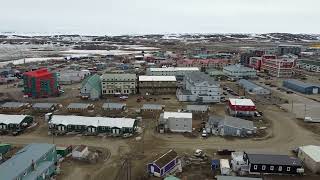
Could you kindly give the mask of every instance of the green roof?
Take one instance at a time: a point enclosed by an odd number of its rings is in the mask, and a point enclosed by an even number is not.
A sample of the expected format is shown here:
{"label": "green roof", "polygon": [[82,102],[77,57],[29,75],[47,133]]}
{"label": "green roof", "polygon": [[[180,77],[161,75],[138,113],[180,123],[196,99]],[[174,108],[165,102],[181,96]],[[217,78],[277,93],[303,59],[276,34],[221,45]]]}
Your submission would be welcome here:
{"label": "green roof", "polygon": [[82,87],[83,87],[88,83],[95,89],[99,91],[101,90],[101,79],[99,75],[95,74],[95,75],[90,76],[85,79],[82,83]]}
{"label": "green roof", "polygon": [[181,180],[179,178],[172,176],[167,176],[169,177],[164,178],[164,180]]}
{"label": "green roof", "polygon": [[297,61],[300,62],[307,64],[313,65],[320,66],[320,60],[301,60]]}

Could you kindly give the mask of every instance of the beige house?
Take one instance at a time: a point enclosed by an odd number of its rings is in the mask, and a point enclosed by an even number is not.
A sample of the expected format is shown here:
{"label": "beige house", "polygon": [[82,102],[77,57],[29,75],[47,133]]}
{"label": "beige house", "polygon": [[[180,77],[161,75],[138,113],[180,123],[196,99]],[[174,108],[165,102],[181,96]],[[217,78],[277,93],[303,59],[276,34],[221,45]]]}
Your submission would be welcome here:
{"label": "beige house", "polygon": [[136,74],[104,74],[102,77],[102,96],[120,94],[124,94],[128,95],[129,94],[135,94],[136,92]]}
{"label": "beige house", "polygon": [[175,76],[139,76],[139,93],[143,95],[150,94],[175,94],[176,92],[177,85]]}

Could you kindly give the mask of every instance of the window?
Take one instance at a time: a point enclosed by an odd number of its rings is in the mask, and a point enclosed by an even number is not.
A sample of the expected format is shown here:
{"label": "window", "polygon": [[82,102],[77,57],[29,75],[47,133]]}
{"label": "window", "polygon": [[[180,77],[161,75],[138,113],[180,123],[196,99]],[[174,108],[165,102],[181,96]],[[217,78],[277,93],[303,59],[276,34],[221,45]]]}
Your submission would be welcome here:
{"label": "window", "polygon": [[270,166],[270,170],[273,171],[274,170],[274,166]]}
{"label": "window", "polygon": [[262,170],[266,170],[266,165],[263,165],[262,168]]}
{"label": "window", "polygon": [[258,168],[258,166],[256,165],[254,165],[254,170],[257,170]]}
{"label": "window", "polygon": [[278,171],[282,171],[282,166],[279,166]]}
{"label": "window", "polygon": [[287,167],[287,168],[288,173],[291,169],[291,167]]}

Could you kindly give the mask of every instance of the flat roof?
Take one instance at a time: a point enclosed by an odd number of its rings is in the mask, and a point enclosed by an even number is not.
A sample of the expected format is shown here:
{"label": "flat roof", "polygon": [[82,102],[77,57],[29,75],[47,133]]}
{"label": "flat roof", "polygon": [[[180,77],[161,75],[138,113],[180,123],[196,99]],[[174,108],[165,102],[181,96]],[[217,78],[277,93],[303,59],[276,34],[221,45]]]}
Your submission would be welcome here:
{"label": "flat roof", "polygon": [[161,71],[159,72],[164,71],[197,71],[201,70],[197,67],[168,67],[166,68],[149,68],[150,71]]}
{"label": "flat roof", "polygon": [[164,106],[160,104],[143,104],[142,108],[140,109],[149,109],[158,110],[162,110]]}
{"label": "flat roof", "polygon": [[163,114],[163,118],[166,119],[171,118],[169,117],[174,118],[192,118],[192,113],[176,112],[164,112]]}
{"label": "flat roof", "polygon": [[56,103],[36,103],[31,107],[36,108],[51,108],[51,107],[56,105]]}
{"label": "flat roof", "polygon": [[9,180],[14,179],[16,179],[17,175],[24,173],[27,168],[31,166],[32,160],[36,162],[45,154],[55,146],[54,144],[42,144],[34,143],[26,146],[15,154],[14,156],[0,165],[0,169],[1,179]]}
{"label": "flat roof", "polygon": [[186,109],[192,111],[207,111],[209,107],[206,105],[187,105]]}
{"label": "flat roof", "polygon": [[176,81],[176,77],[174,76],[139,76],[139,81]]}
{"label": "flat roof", "polygon": [[102,109],[121,109],[127,105],[124,103],[104,103],[102,107],[104,108]]}
{"label": "flat roof", "polygon": [[0,123],[7,124],[18,124],[22,122],[22,120],[23,120],[28,116],[26,115],[12,115],[4,114],[0,114]]}
{"label": "flat roof", "polygon": [[298,149],[302,151],[305,153],[311,158],[315,161],[318,162],[320,162],[320,146],[310,145],[306,145],[308,146],[303,146]]}
{"label": "flat roof", "polygon": [[251,99],[243,99],[229,98],[229,100],[231,104],[231,105],[242,106],[255,106],[255,105]]}
{"label": "flat roof", "polygon": [[121,128],[126,127],[133,127],[136,120],[131,118],[120,118],[100,117],[96,117],[76,116],[70,116],[58,115],[54,115],[53,114],[52,119],[50,122],[54,124],[59,125],[59,124],[67,126],[68,125],[80,125],[98,127],[98,126],[113,127]]}

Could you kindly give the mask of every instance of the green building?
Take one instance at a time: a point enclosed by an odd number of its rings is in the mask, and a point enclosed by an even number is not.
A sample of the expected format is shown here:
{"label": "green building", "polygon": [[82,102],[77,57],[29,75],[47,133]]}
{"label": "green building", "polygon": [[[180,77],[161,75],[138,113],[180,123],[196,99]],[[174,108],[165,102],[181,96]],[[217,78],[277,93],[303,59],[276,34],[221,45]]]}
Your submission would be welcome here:
{"label": "green building", "polygon": [[32,116],[24,115],[16,115],[0,114],[0,131],[11,132],[21,132],[26,129],[29,125],[31,125],[33,121],[33,117]]}
{"label": "green building", "polygon": [[98,117],[75,116],[53,115],[49,123],[50,125],[49,127],[50,131],[56,134],[64,134],[70,132],[75,132],[95,135],[101,133],[117,135],[128,133],[132,134],[136,131],[137,127],[137,122],[135,119],[127,118],[120,118]]}
{"label": "green building", "polygon": [[51,144],[38,144],[29,144],[19,151],[11,158],[0,165],[0,179],[7,180],[43,180],[50,179],[51,176],[55,174],[56,170],[57,156],[56,149],[55,145]]}
{"label": "green building", "polygon": [[80,91],[81,97],[90,99],[95,100],[100,98],[102,89],[101,84],[101,79],[99,75],[95,74],[85,79],[82,83]]}

